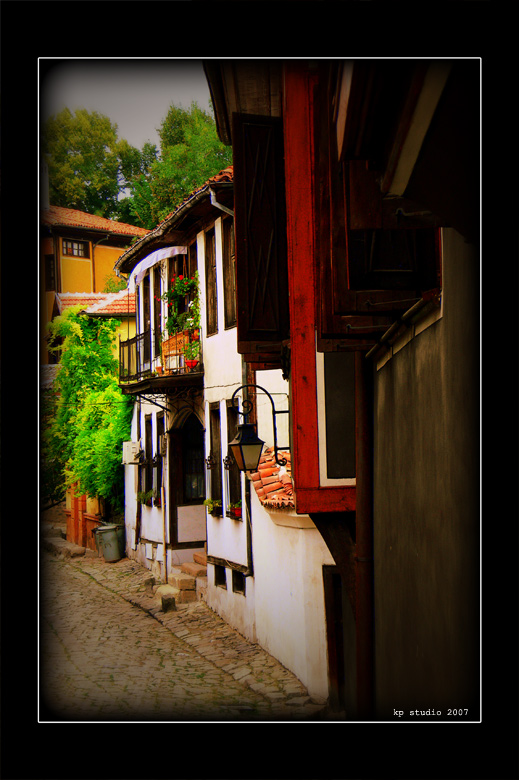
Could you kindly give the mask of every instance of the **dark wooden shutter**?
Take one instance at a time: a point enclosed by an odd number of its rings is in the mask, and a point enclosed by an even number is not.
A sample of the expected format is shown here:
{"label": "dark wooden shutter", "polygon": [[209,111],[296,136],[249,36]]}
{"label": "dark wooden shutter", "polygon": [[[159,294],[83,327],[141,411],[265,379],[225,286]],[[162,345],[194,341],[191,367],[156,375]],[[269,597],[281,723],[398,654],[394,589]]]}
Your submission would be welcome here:
{"label": "dark wooden shutter", "polygon": [[215,233],[214,228],[206,232],[205,237],[205,260],[206,282],[206,291],[207,335],[215,334],[218,330],[217,309],[217,288],[216,265],[215,240]]}
{"label": "dark wooden shutter", "polygon": [[161,350],[161,344],[162,340],[161,327],[161,303],[160,298],[161,294],[160,271],[160,266],[157,265],[153,270],[153,284],[154,306],[154,357],[160,356]]}
{"label": "dark wooden shutter", "polygon": [[320,345],[325,348],[323,340],[348,338],[359,347],[373,342],[373,338],[388,328],[399,314],[412,306],[424,292],[439,287],[438,264],[439,252],[438,221],[417,204],[401,198],[384,199],[380,187],[380,171],[374,170],[372,160],[341,158],[337,147],[337,131],[332,111],[332,95],[320,83],[314,95],[315,178],[314,182],[316,246],[319,274],[318,301]]}
{"label": "dark wooden shutter", "polygon": [[223,237],[223,264],[224,286],[224,315],[226,328],[234,327],[236,324],[236,282],[235,259],[234,227],[232,218],[225,218],[222,223]]}
{"label": "dark wooden shutter", "polygon": [[211,453],[214,459],[215,465],[210,472],[210,497],[214,500],[222,501],[222,464],[221,441],[220,415],[219,402],[210,403],[210,433]]}
{"label": "dark wooden shutter", "polygon": [[283,126],[280,118],[239,114],[233,114],[233,142],[236,252],[238,350],[241,354],[262,352],[262,343],[280,345],[289,335],[288,283],[283,143]]}

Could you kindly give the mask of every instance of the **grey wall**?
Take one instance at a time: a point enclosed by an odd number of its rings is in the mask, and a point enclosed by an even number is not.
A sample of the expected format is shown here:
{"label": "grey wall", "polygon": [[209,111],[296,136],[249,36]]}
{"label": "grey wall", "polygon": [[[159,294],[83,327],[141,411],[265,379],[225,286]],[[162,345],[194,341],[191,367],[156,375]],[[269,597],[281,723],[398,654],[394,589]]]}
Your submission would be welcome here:
{"label": "grey wall", "polygon": [[479,702],[479,416],[479,257],[456,232],[444,230],[443,317],[396,353],[375,376],[374,511],[375,598],[375,669],[376,705],[379,716],[390,715],[397,709],[432,708],[476,708]]}

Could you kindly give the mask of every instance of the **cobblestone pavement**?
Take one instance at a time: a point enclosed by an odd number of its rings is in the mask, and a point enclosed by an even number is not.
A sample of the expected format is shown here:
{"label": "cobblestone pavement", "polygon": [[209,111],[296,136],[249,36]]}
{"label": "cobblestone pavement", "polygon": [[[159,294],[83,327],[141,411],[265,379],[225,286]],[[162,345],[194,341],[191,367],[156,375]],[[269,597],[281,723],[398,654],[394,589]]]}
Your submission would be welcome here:
{"label": "cobblestone pavement", "polygon": [[89,551],[82,557],[57,557],[46,551],[42,557],[42,583],[40,609],[41,700],[50,710],[40,715],[41,720],[97,721],[102,720],[139,721],[284,721],[319,720],[326,717],[323,702],[313,701],[300,681],[258,645],[251,644],[217,615],[202,601],[178,606],[177,611],[163,612],[150,587],[151,573],[135,561],[125,558],[110,564]]}

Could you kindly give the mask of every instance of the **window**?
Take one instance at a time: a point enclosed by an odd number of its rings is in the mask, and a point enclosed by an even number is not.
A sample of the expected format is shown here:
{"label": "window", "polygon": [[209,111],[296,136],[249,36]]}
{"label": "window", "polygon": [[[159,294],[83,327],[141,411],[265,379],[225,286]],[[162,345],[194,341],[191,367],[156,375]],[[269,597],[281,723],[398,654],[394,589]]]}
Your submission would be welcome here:
{"label": "window", "polygon": [[63,239],[62,242],[62,250],[64,255],[77,257],[88,258],[90,257],[89,248],[89,243],[81,241],[75,241]]}
{"label": "window", "polygon": [[225,218],[222,223],[223,239],[223,265],[224,287],[224,312],[225,328],[236,327],[236,279],[235,256],[234,225],[232,218]]}
{"label": "window", "polygon": [[155,506],[161,506],[162,500],[163,461],[160,445],[161,443],[161,438],[164,434],[164,414],[162,413],[156,417],[156,440],[153,476],[153,487],[155,491],[155,495],[154,502]]}
{"label": "window", "polygon": [[207,231],[205,235],[205,262],[206,282],[207,334],[210,335],[217,333],[218,329],[217,298],[216,252],[215,249],[215,228]]}
{"label": "window", "polygon": [[141,286],[142,290],[143,315],[142,326],[142,333],[147,334],[147,336],[144,340],[143,367],[145,369],[150,368],[150,350],[151,346],[150,342],[151,326],[150,299],[150,277],[148,273],[144,278]]}
{"label": "window", "polygon": [[226,572],[225,567],[217,564],[214,564],[215,585],[227,589]]}
{"label": "window", "polygon": [[183,504],[198,503],[203,501],[205,497],[204,454],[204,430],[196,415],[191,414],[186,421],[182,429],[183,500]]}
{"label": "window", "polygon": [[222,464],[221,447],[220,416],[219,402],[210,403],[210,438],[211,452],[215,465],[210,471],[210,496],[213,501],[219,501],[221,506],[222,498],[222,473],[221,468]]}
{"label": "window", "polygon": [[161,352],[162,335],[161,330],[161,303],[160,299],[161,293],[161,281],[160,266],[156,266],[153,270],[153,284],[154,306],[154,357],[160,356]]}
{"label": "window", "polygon": [[[228,492],[227,492],[229,504],[235,504],[241,500],[241,474],[229,448],[228,455],[228,459],[229,467],[226,471],[227,479]],[[238,423],[238,411],[232,406],[230,400],[227,403],[227,422],[228,442],[232,441],[236,434]]]}
{"label": "window", "polygon": [[232,572],[232,589],[234,593],[245,595],[245,577],[243,573],[233,569]]}
{"label": "window", "polygon": [[145,415],[145,456],[144,483],[143,488],[144,492],[149,492],[153,486],[153,466],[152,459],[153,461],[152,440],[152,415]]}

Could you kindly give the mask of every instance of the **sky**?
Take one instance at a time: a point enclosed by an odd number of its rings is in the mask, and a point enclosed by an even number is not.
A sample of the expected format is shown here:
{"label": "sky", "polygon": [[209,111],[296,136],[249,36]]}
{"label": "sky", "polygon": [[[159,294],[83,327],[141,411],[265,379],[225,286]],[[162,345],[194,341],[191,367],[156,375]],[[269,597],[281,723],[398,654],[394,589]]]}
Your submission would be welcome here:
{"label": "sky", "polygon": [[150,59],[114,59],[110,60],[82,59],[40,60],[40,119],[42,123],[50,116],[55,115],[65,108],[69,108],[73,113],[80,108],[98,112],[107,116],[118,125],[118,138],[127,140],[131,145],[140,149],[147,140],[160,148],[158,133],[156,132],[172,103],[186,107],[195,99],[204,110],[210,110],[208,86],[200,60]]}

